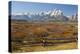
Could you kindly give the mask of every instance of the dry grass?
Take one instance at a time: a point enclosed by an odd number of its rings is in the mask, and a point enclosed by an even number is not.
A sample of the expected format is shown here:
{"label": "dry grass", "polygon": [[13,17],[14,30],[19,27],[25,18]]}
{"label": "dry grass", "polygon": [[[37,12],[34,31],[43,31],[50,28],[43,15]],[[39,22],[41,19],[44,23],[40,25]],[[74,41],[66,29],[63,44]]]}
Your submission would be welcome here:
{"label": "dry grass", "polygon": [[[76,42],[71,42],[71,43],[63,43],[63,44],[59,44],[54,46],[46,46],[46,47],[43,47],[43,46],[34,46],[34,47],[22,47],[21,49],[22,49],[22,51],[19,51],[19,52],[36,52],[36,51],[71,50],[71,49],[77,49],[78,47],[77,47],[77,43]],[[17,51],[18,52],[18,51]]]}
{"label": "dry grass", "polygon": [[[76,49],[77,47],[77,41],[76,38],[77,40],[77,32],[78,34],[77,29],[77,23],[64,23],[66,22],[62,23],[61,22],[59,23],[47,23],[41,24],[31,23],[23,22],[25,23],[17,22],[18,23],[12,22],[11,25],[11,36],[12,42],[11,40],[12,46],[12,52],[30,52],[39,51],[43,51],[58,50],[72,49]],[[69,38],[74,38],[74,39],[70,39],[66,41],[72,41],[68,43],[55,44],[54,46],[54,44],[51,46],[44,46],[46,47],[40,46],[35,46],[27,47],[23,46],[31,43],[27,43],[30,41],[34,42],[38,41],[42,42],[44,38],[45,35],[45,38],[64,38],[62,39]],[[65,40],[54,40],[56,41],[52,40],[45,40],[48,42],[65,42]],[[26,43],[23,42],[26,41]],[[74,40],[75,40],[76,40],[75,42]]]}

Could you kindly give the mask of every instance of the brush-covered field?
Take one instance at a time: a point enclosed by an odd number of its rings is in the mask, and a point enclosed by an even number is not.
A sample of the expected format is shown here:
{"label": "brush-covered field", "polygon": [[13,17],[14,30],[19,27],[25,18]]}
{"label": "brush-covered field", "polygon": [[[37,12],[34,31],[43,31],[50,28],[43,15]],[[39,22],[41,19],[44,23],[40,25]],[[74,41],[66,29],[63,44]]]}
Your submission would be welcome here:
{"label": "brush-covered field", "polygon": [[78,31],[77,22],[55,22],[41,23],[31,23],[24,21],[12,21],[11,24],[11,48],[12,52],[28,52],[43,51],[47,51],[60,50],[75,49],[77,49],[77,41],[78,37],[77,34],[78,36]]}

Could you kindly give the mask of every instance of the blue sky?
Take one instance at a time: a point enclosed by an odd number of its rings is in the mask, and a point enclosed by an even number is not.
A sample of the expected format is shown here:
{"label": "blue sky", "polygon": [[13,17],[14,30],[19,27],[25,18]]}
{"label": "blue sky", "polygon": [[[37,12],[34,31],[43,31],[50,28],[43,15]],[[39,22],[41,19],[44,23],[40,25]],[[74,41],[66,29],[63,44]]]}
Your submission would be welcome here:
{"label": "blue sky", "polygon": [[78,12],[78,8],[77,5],[71,5],[59,4],[45,3],[39,3],[27,2],[13,1],[12,4],[11,8],[12,6],[12,13],[27,13],[25,12],[34,13],[38,13],[42,11],[48,11],[56,9],[54,8],[62,10],[64,14],[64,15],[69,16],[74,14]]}

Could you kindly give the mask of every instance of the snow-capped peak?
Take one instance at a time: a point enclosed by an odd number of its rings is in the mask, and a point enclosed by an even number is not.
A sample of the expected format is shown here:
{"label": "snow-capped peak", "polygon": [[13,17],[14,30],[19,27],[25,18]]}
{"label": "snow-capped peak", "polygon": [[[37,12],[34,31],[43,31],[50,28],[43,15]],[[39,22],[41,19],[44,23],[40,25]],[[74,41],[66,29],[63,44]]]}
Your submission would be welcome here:
{"label": "snow-capped peak", "polygon": [[58,9],[54,9],[51,14],[50,16],[59,16],[57,15],[63,16],[63,12],[62,11]]}

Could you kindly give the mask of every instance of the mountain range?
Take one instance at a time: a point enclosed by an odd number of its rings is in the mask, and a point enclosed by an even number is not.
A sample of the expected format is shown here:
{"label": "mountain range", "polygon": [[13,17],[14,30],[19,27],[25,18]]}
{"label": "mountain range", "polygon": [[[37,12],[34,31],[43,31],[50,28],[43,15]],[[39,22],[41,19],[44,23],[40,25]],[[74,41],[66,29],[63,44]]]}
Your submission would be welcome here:
{"label": "mountain range", "polygon": [[43,11],[39,13],[35,14],[25,13],[12,15],[11,16],[12,21],[13,19],[18,20],[25,20],[35,22],[45,22],[58,21],[77,21],[77,14],[71,15],[73,16],[68,16],[68,17],[64,15],[63,11],[62,11],[58,9],[54,9],[53,11],[49,11],[43,12]]}

